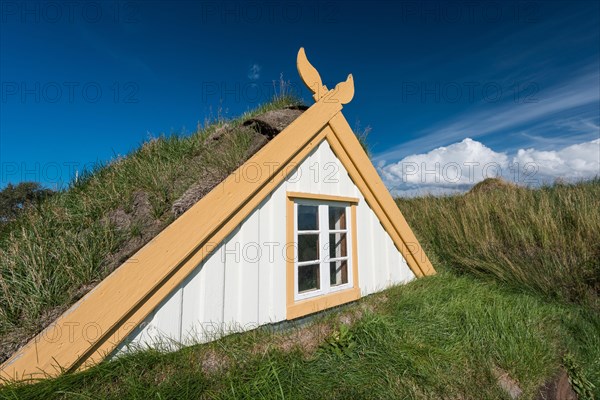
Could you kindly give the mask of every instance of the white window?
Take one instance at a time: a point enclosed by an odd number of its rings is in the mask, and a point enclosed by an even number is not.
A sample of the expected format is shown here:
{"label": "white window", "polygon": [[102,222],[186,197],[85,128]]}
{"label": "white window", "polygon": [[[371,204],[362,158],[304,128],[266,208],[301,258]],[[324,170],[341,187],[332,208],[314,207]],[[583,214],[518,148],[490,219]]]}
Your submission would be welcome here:
{"label": "white window", "polygon": [[294,285],[294,297],[296,301],[323,295],[353,287],[351,248],[352,238],[350,212],[350,204],[341,202],[301,199],[295,199],[294,204],[295,223],[294,232],[296,240],[295,252]]}

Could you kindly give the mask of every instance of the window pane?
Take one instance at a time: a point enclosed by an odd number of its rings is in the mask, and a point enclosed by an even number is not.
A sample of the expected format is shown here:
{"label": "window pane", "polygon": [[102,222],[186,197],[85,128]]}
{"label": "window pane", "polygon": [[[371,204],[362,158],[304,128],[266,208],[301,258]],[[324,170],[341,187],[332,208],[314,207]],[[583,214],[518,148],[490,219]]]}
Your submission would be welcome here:
{"label": "window pane", "polygon": [[329,228],[333,230],[337,230],[346,229],[346,207],[341,207],[329,206]]}
{"label": "window pane", "polygon": [[298,205],[297,211],[298,213],[298,230],[318,230],[318,206],[304,205]]}
{"label": "window pane", "polygon": [[346,233],[333,233],[329,235],[329,257],[332,258],[347,257],[347,237]]}
{"label": "window pane", "polygon": [[335,286],[344,284],[348,283],[348,265],[347,260],[336,261],[330,262],[330,281],[331,286]]}
{"label": "window pane", "polygon": [[298,293],[313,290],[318,290],[320,287],[320,279],[319,274],[320,264],[311,264],[311,265],[298,266]]}
{"label": "window pane", "polygon": [[298,262],[308,261],[319,260],[319,234],[303,234],[298,236]]}

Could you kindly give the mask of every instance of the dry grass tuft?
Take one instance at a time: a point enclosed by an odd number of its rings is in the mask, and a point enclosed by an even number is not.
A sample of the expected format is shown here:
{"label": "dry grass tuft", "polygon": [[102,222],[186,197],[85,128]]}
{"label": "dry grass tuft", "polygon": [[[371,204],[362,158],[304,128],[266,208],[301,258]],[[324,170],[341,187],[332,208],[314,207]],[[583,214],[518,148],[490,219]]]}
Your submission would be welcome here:
{"label": "dry grass tuft", "polygon": [[397,203],[422,244],[434,259],[435,263],[456,271],[487,277],[493,277],[513,287],[540,292],[552,298],[558,298],[600,309],[600,179],[574,184],[558,184],[538,189],[521,188],[499,181],[483,182],[465,195],[445,197],[428,197],[412,199],[397,199]]}

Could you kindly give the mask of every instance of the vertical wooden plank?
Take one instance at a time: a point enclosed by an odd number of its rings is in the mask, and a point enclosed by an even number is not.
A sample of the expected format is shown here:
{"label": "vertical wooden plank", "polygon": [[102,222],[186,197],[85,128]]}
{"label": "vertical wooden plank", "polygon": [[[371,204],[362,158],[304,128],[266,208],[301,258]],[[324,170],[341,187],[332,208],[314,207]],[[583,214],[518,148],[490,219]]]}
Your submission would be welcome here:
{"label": "vertical wooden plank", "polygon": [[370,238],[371,242],[370,245],[372,249],[373,255],[372,262],[374,267],[372,268],[373,274],[373,286],[372,290],[375,292],[379,291],[383,288],[382,281],[383,272],[381,271],[385,268],[381,264],[381,238],[377,229],[379,223],[379,219],[374,216],[372,209],[369,209],[369,227],[371,234]]}
{"label": "vertical wooden plank", "polygon": [[270,300],[272,307],[272,312],[269,317],[270,322],[277,322],[286,319],[286,292],[287,288],[286,283],[286,251],[287,229],[286,224],[287,220],[286,195],[287,182],[283,182],[274,192],[270,203],[272,208],[271,214],[270,229],[271,235],[270,240],[273,245],[273,261],[271,268],[269,287],[270,293]]}
{"label": "vertical wooden plank", "polygon": [[206,262],[202,262],[184,281],[182,285],[182,304],[181,329],[182,343],[187,344],[192,344],[202,339],[199,332],[203,316],[204,307],[202,303],[205,296],[205,278],[206,274],[204,270],[204,266]]}
{"label": "vertical wooden plank", "polygon": [[237,321],[242,331],[256,328],[258,325],[259,293],[259,245],[260,241],[259,232],[260,209],[257,209],[247,218],[241,228],[240,235],[240,256],[239,281],[237,296]]}
{"label": "vertical wooden plank", "polygon": [[285,293],[286,288],[285,277],[285,259],[284,255],[286,232],[285,184],[283,183],[277,187],[260,208],[259,234],[262,254],[259,264],[259,314],[258,319],[261,324],[280,321],[285,318],[285,304],[286,300]]}
{"label": "vertical wooden plank", "polygon": [[[205,331],[203,323],[207,320],[207,315],[206,306],[208,302],[207,299],[207,288],[209,288],[216,284],[217,287],[222,287],[223,280],[219,279],[215,282],[207,280],[207,264],[203,263],[200,269],[199,277],[200,285],[200,289],[197,295],[199,310],[197,317],[198,317],[198,321],[194,321],[189,333],[190,339],[197,343],[206,341],[205,335]],[[216,296],[217,299],[221,299],[222,295],[220,296]],[[218,256],[212,256],[214,257],[218,259]],[[221,264],[219,268],[223,269]]]}
{"label": "vertical wooden plank", "polygon": [[156,309],[154,316],[148,327],[147,331],[151,344],[167,345],[168,348],[176,348],[175,344],[181,342],[181,317],[182,295],[181,286],[178,286]]}
{"label": "vertical wooden plank", "polygon": [[294,249],[293,245],[295,241],[294,234],[294,202],[290,199],[286,197],[286,242],[285,246],[286,252],[286,305],[291,305],[294,301]]}
{"label": "vertical wooden plank", "polygon": [[374,252],[372,244],[374,239],[371,235],[370,229],[371,225],[370,220],[369,207],[367,203],[363,201],[358,206],[358,228],[359,264],[359,273],[361,277],[361,290],[363,290],[365,294],[369,294],[373,292],[375,274],[374,270],[376,267],[373,256]]}
{"label": "vertical wooden plank", "polygon": [[315,157],[316,149],[313,149],[305,159],[304,161],[300,162],[295,169],[295,173],[287,179],[288,185],[288,190],[296,190],[310,192],[315,189],[314,176],[314,171],[313,167],[315,163]]}
{"label": "vertical wooden plank", "polygon": [[326,165],[331,162],[331,161],[326,152],[328,146],[325,140],[317,147],[315,154],[315,165],[312,171],[312,177],[315,185],[312,192],[319,194],[337,194],[335,184],[330,182],[330,179],[326,179],[328,171],[326,169]]}
{"label": "vertical wooden plank", "polygon": [[272,241],[271,227],[273,218],[273,194],[271,194],[259,205],[259,231],[258,235],[259,239],[261,253],[258,268],[258,322],[261,324],[269,322],[269,318],[272,313],[272,303],[271,294],[272,282],[273,260],[270,259],[268,243]]}
{"label": "vertical wooden plank", "polygon": [[371,260],[372,266],[371,271],[372,280],[371,293],[376,292],[381,288],[381,273],[382,267],[380,264],[378,255],[380,251],[379,246],[379,241],[380,239],[377,234],[376,227],[376,223],[379,222],[374,220],[372,211],[369,207],[368,214],[368,229],[370,233],[368,241],[368,245],[370,249],[371,255]]}
{"label": "vertical wooden plank", "polygon": [[321,144],[322,160],[321,172],[324,185],[323,193],[342,196],[353,196],[352,184],[348,186],[345,170],[338,159],[333,152],[327,141],[325,141]]}
{"label": "vertical wooden plank", "polygon": [[356,196],[360,199],[357,209],[357,229],[358,237],[360,286],[363,295],[370,294],[382,289],[392,284],[406,282],[416,278],[414,274],[386,231],[373,211],[364,200],[360,193]]}
{"label": "vertical wooden plank", "polygon": [[406,260],[400,252],[397,252],[398,262],[398,263],[400,267],[400,277],[399,282],[402,283],[407,283],[415,279],[416,279],[416,277],[414,273],[410,268]]}
{"label": "vertical wooden plank", "polygon": [[201,325],[197,327],[196,332],[202,341],[211,339],[216,333],[221,331],[223,322],[224,308],[225,274],[225,265],[223,261],[223,249],[229,238],[229,236],[226,240],[212,250],[210,255],[202,266],[200,277],[204,285],[204,289],[200,298],[202,311]]}
{"label": "vertical wooden plank", "polygon": [[351,221],[350,232],[352,247],[352,265],[351,263],[352,271],[353,287],[360,289],[360,277],[358,263],[359,263],[358,252],[357,227],[357,205],[352,203],[351,208]]}
{"label": "vertical wooden plank", "polygon": [[224,280],[223,309],[223,328],[225,332],[234,332],[239,330],[239,313],[240,315],[239,303],[241,288],[241,246],[242,238],[241,227],[243,224],[236,228],[228,241],[224,245],[222,252],[225,273]]}
{"label": "vertical wooden plank", "polygon": [[385,286],[388,287],[395,282],[394,277],[394,270],[397,266],[392,265],[392,258],[390,257],[391,247],[392,243],[388,236],[381,226],[382,232],[382,241],[383,249],[384,261],[386,272],[386,282]]}

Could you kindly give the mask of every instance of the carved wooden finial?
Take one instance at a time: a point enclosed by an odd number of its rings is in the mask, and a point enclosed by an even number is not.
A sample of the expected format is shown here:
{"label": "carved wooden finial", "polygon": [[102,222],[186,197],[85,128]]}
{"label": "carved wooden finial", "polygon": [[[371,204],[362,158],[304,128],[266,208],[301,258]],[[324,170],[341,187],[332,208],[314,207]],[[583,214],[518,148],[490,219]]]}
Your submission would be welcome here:
{"label": "carved wooden finial", "polygon": [[329,102],[336,101],[346,104],[352,100],[354,93],[354,83],[352,75],[350,74],[345,82],[339,83],[333,90],[329,90],[322,82],[320,75],[316,69],[308,60],[305,53],[304,48],[300,47],[297,58],[297,66],[299,74],[305,85],[312,91],[314,100],[318,101],[322,98]]}

